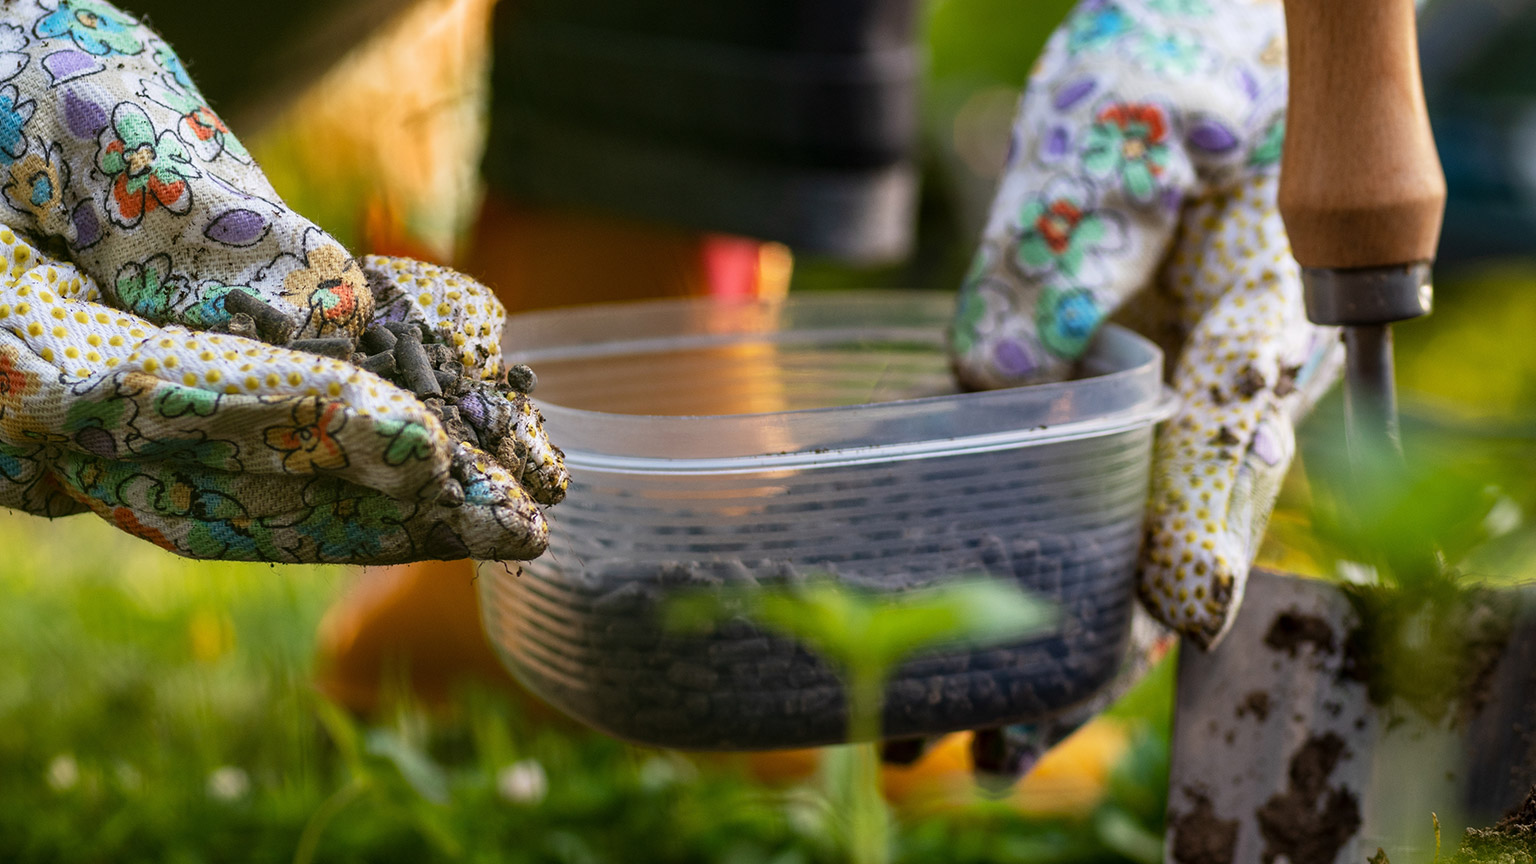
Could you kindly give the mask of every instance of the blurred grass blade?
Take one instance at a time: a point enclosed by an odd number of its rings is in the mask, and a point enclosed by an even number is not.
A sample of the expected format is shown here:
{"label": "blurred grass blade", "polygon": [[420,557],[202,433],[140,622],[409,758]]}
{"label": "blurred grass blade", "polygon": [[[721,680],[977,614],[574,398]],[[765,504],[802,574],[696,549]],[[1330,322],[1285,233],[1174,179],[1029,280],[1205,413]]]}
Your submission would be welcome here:
{"label": "blurred grass blade", "polygon": [[440,767],[423,752],[392,731],[385,729],[374,729],[367,734],[367,753],[382,758],[394,766],[409,786],[422,798],[435,804],[446,805],[449,801],[448,782]]}
{"label": "blurred grass blade", "polygon": [[319,719],[335,745],[350,773],[355,777],[363,778],[369,774],[364,758],[360,734],[356,724],[351,715],[334,703],[322,698],[316,700],[315,709]]}

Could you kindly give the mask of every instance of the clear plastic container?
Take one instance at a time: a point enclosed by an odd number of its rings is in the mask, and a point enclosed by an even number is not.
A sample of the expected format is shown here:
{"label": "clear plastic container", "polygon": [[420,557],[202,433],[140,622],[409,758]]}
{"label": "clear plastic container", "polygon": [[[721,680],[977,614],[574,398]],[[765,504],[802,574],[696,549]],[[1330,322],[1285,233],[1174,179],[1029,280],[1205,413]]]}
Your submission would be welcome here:
{"label": "clear plastic container", "polygon": [[1127,648],[1154,425],[1169,413],[1159,349],[1130,331],[1108,326],[1091,347],[1079,381],[979,393],[955,393],[942,343],[953,297],[914,292],[858,292],[749,304],[696,300],[586,307],[513,317],[503,340],[510,361],[531,364],[540,378],[536,395],[552,439],[563,448],[574,480],[565,502],[550,511],[550,552],[516,571],[486,571],[479,580],[485,626],[506,663],[523,683],[573,716],[621,737],[655,745],[699,749],[753,749],[828,744],[847,736],[842,684],[824,662],[796,644],[732,619],[704,637],[667,633],[659,616],[677,592],[744,582],[780,584],[828,574],[862,590],[898,592],[980,574],[1009,579],[1055,603],[1061,616],[1052,633],[1014,645],[926,654],[902,666],[887,688],[883,732],[895,738],[1026,721],[1086,700],[1112,679]]}

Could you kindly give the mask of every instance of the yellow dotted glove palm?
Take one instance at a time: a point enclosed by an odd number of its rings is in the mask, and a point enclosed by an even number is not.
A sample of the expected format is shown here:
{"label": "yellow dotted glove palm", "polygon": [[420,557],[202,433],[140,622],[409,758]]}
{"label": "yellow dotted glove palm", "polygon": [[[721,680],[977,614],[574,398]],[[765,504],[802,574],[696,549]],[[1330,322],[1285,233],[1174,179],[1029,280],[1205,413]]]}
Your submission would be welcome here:
{"label": "yellow dotted glove palm", "polygon": [[394,259],[353,259],[327,234],[282,204],[244,149],[202,99],[169,48],[127,15],[99,0],[22,1],[0,8],[0,199],[0,393],[0,503],[51,517],[91,509],[123,528],[187,556],[249,560],[387,562],[433,558],[530,558],[544,550],[546,526],[539,506],[557,502],[567,483],[561,457],[543,435],[525,368],[507,378],[498,346],[504,311],[485,288],[450,270]]}
{"label": "yellow dotted glove palm", "polygon": [[1262,0],[1083,0],[1049,44],[1021,102],[1010,159],[972,272],[962,289],[951,340],[958,376],[972,387],[994,387],[1066,378],[1103,320],[1116,314],[1166,346],[1181,407],[1159,436],[1139,586],[1149,611],[1199,645],[1211,647],[1231,624],[1278,489],[1294,453],[1293,422],[1336,377],[1340,356],[1336,334],[1306,321],[1299,278],[1276,204],[1286,93],[1284,26],[1281,4]]}

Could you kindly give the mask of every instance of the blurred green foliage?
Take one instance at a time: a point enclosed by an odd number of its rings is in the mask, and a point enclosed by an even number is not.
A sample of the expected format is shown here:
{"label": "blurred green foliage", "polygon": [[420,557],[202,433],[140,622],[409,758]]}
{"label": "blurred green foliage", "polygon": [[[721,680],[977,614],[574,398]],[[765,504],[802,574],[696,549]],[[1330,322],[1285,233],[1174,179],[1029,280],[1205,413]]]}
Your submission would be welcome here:
{"label": "blurred green foliage", "polygon": [[1077,0],[931,0],[928,11],[929,76],[933,80],[943,82],[969,81],[974,86],[1001,85],[1021,89],[1038,54],[1050,34]]}
{"label": "blurred green foliage", "polygon": [[1530,338],[1530,323],[1536,320],[1536,259],[1490,261],[1437,276],[1436,307],[1431,317],[1396,325],[1399,385],[1410,394],[1409,408],[1432,415],[1470,422],[1491,421],[1507,422],[1536,419],[1536,341]]}
{"label": "blurred green foliage", "polygon": [[1402,405],[1402,457],[1347,446],[1342,391],[1331,395],[1302,429],[1300,446],[1313,488],[1310,536],[1297,537],[1319,562],[1351,561],[1374,566],[1389,585],[1408,588],[1446,573],[1505,585],[1536,577],[1536,524],[1528,517],[1536,511],[1536,344],[1527,336],[1528,322],[1536,319],[1536,266],[1522,262],[1497,262],[1439,276],[1437,309],[1431,317],[1396,325],[1398,381]]}

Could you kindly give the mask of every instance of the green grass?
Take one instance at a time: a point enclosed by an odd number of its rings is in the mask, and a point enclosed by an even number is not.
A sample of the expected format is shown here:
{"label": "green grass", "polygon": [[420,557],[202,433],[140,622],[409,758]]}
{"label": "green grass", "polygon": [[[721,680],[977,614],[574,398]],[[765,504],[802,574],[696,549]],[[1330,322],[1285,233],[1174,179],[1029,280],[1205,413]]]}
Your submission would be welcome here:
{"label": "green grass", "polygon": [[[827,800],[814,788],[769,789],[724,768],[703,767],[678,755],[632,747],[594,733],[540,727],[519,715],[508,694],[474,690],[435,714],[406,704],[386,717],[365,724],[321,700],[310,682],[316,627],[326,606],[349,579],[345,569],[202,563],[180,560],[84,515],[54,522],[9,513],[0,519],[0,738],[0,861],[9,862],[471,862],[716,862],[780,864],[840,861]],[[1152,733],[1128,760],[1113,804],[1078,821],[1034,823],[1002,808],[984,807],[900,826],[895,847],[899,861],[1115,861],[1116,819],[1156,826],[1161,817],[1160,796],[1145,797],[1165,764],[1161,736]]]}

